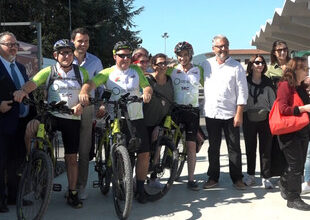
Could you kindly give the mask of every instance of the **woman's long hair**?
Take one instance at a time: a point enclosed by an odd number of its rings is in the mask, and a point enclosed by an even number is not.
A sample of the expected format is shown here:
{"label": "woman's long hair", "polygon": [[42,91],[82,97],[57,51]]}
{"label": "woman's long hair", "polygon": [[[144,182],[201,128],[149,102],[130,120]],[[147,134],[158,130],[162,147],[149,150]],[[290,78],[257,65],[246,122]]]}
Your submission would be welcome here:
{"label": "woman's long hair", "polygon": [[299,69],[300,64],[301,64],[307,61],[308,60],[304,57],[295,57],[291,59],[290,59],[288,63],[287,64],[286,68],[280,81],[287,81],[289,85],[289,86],[294,87],[298,86],[297,85],[297,79],[296,70]]}

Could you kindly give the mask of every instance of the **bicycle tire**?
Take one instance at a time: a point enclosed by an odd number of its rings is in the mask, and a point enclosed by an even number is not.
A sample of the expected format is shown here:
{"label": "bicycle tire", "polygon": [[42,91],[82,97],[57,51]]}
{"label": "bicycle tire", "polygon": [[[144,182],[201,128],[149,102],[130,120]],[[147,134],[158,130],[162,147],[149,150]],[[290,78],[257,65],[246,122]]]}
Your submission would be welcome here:
{"label": "bicycle tire", "polygon": [[103,141],[102,140],[102,134],[100,133],[95,133],[99,131],[95,131],[93,144],[95,144],[96,153],[95,166],[95,171],[97,172],[98,178],[98,182],[100,190],[103,195],[105,195],[109,192],[110,188],[111,181],[112,175],[112,170],[111,166],[112,165],[108,166],[108,162],[109,154],[107,150],[107,146],[103,145],[105,144],[103,143],[108,144]]}
{"label": "bicycle tire", "polygon": [[160,155],[159,162],[155,167],[154,165],[152,172],[155,172],[157,176],[161,176],[160,180],[159,180],[162,185],[163,188],[157,188],[151,187],[148,185],[145,186],[145,192],[147,195],[149,201],[155,201],[161,199],[170,189],[175,179],[176,173],[177,173],[178,161],[178,152],[173,143],[171,139],[165,136],[161,136],[163,137],[159,137],[159,140],[155,149],[161,151]]}
{"label": "bicycle tire", "polygon": [[[35,150],[32,154],[32,158],[26,166],[23,172],[22,177],[20,181],[18,192],[17,201],[17,216],[19,220],[29,219],[33,219],[37,220],[42,219],[48,207],[50,199],[52,189],[53,177],[53,165],[51,160],[49,156],[44,152],[40,150]],[[25,200],[31,201],[33,204],[26,206],[23,204]]]}
{"label": "bicycle tire", "polygon": [[112,183],[113,201],[117,216],[121,219],[127,219],[131,210],[133,198],[133,182],[131,164],[128,152],[126,148],[122,145],[116,145],[118,146],[112,147],[113,151],[113,159],[112,166],[113,170]]}
{"label": "bicycle tire", "polygon": [[187,158],[187,152],[185,139],[184,141],[182,137],[186,137],[185,136],[185,134],[183,131],[182,136],[181,138],[180,136],[177,140],[175,145],[178,151],[178,161],[177,172],[175,178],[176,181],[179,180],[181,174],[186,160]]}

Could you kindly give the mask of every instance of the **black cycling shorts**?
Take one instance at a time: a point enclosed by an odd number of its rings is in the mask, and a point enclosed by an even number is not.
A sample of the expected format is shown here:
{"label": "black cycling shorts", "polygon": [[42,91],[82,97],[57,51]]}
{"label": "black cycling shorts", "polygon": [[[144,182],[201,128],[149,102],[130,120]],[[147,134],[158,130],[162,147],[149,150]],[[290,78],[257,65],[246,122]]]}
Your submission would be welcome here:
{"label": "black cycling shorts", "polygon": [[53,116],[52,117],[52,130],[56,130],[61,132],[62,133],[62,137],[65,153],[66,154],[74,154],[78,153],[79,149],[80,126],[80,120],[66,119]]}
{"label": "black cycling shorts", "polygon": [[184,124],[185,128],[186,136],[186,141],[192,141],[196,142],[197,133],[199,126],[199,109],[197,108],[195,108],[194,112],[193,112],[186,110],[178,110],[173,116],[173,120],[177,120],[176,121],[179,125],[180,123]]}

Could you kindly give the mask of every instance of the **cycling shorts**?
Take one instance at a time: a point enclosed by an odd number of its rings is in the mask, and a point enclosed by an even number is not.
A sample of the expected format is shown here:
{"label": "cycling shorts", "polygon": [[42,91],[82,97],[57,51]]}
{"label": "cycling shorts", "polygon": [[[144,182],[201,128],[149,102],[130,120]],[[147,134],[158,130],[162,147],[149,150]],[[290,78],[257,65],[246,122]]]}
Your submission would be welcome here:
{"label": "cycling shorts", "polygon": [[196,142],[197,130],[198,132],[199,124],[199,108],[194,108],[194,111],[183,110],[179,110],[173,114],[173,120],[175,120],[179,125],[180,123],[184,124],[184,128],[186,133],[186,141],[192,141]]}
{"label": "cycling shorts", "polygon": [[63,145],[64,145],[65,154],[74,154],[78,153],[79,149],[79,145],[80,127],[80,120],[76,120],[60,118],[58,117],[52,116],[52,130],[56,131],[56,130],[61,132],[62,134]]}

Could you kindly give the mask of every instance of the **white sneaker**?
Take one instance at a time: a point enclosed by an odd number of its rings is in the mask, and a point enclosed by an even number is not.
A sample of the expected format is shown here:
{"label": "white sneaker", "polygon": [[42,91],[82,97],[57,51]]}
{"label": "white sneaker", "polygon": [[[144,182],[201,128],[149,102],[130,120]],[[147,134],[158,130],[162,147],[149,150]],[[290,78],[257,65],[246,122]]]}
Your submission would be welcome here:
{"label": "white sneaker", "polygon": [[274,185],[270,182],[270,179],[267,179],[263,178],[262,181],[265,188],[266,189],[274,189]]}
{"label": "white sneaker", "polygon": [[85,188],[80,188],[78,192],[79,197],[82,201],[83,200],[87,199],[88,195],[88,193],[87,193]]}
{"label": "white sneaker", "polygon": [[301,194],[305,194],[310,193],[310,187],[307,182],[303,182],[305,183],[302,183],[302,190]]}
{"label": "white sneaker", "polygon": [[151,179],[150,179],[148,183],[148,186],[152,188],[161,189],[165,188],[164,187],[164,184],[161,184],[158,179],[153,179],[155,180]]}
{"label": "white sneaker", "polygon": [[247,175],[244,179],[244,181],[243,181],[245,185],[250,186],[255,185],[255,176],[253,175]]}

